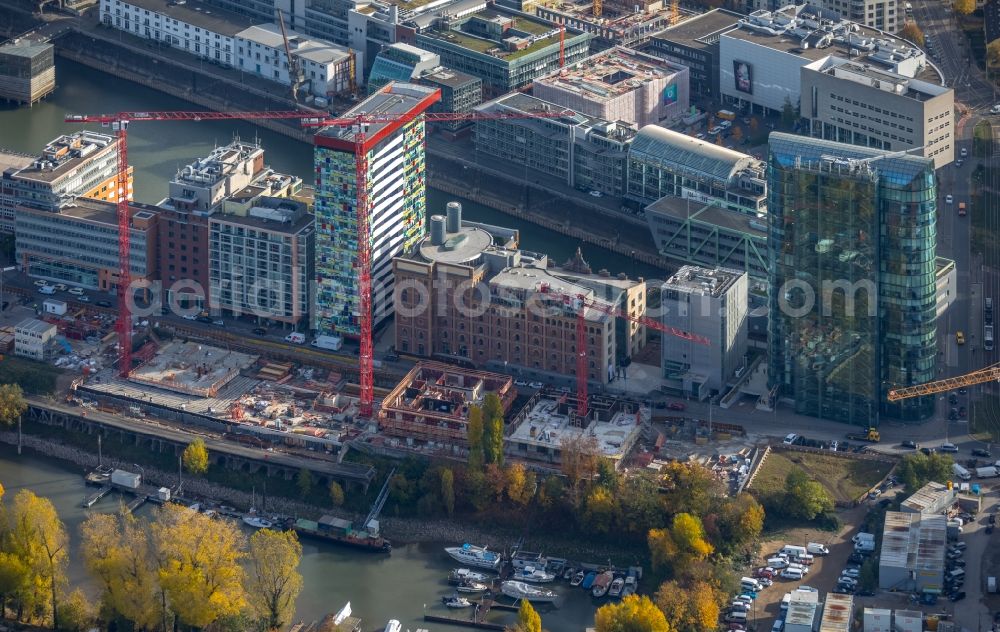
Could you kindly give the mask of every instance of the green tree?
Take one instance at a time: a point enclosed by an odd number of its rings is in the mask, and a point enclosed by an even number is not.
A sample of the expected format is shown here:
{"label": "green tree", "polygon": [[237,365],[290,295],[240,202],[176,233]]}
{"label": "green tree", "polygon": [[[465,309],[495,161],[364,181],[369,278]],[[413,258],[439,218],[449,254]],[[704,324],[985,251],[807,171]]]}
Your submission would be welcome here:
{"label": "green tree", "polygon": [[725,499],[721,502],[717,524],[718,534],[714,540],[715,546],[725,552],[732,553],[749,548],[758,538],[762,530],[765,515],[763,507],[751,494],[742,493],[735,497]]}
{"label": "green tree", "polygon": [[969,15],[975,10],[976,6],[975,0],[953,0],[953,8],[956,14],[961,15]]}
{"label": "green tree", "polygon": [[560,468],[565,477],[569,490],[568,498],[570,505],[574,510],[578,510],[583,500],[583,485],[596,477],[599,458],[597,443],[595,437],[582,435],[574,437],[567,435],[562,440],[560,444],[561,458]]}
{"label": "green tree", "polygon": [[708,469],[694,464],[674,461],[667,464],[661,471],[661,486],[665,489],[664,501],[667,512],[671,514],[686,513],[697,515],[705,515],[717,498],[724,495],[721,485]]}
{"label": "green tree", "polygon": [[647,597],[633,594],[627,596],[617,603],[610,603],[598,609],[595,614],[595,627],[597,632],[672,632],[672,628],[668,624],[663,612]]}
{"label": "green tree", "polygon": [[528,600],[521,600],[521,604],[518,611],[517,632],[542,632],[542,626],[540,616]]}
{"label": "green tree", "polygon": [[246,593],[251,607],[266,631],[282,629],[290,622],[295,610],[295,603],[303,584],[302,575],[297,571],[302,555],[302,547],[294,531],[277,531],[262,529],[252,534],[249,544],[249,560],[246,587]]}
{"label": "green tree", "polygon": [[467,427],[467,439],[469,446],[468,468],[475,470],[481,470],[483,466],[484,452],[483,446],[484,438],[483,409],[476,405],[472,405],[469,409]]}
{"label": "green tree", "polygon": [[833,498],[822,484],[809,478],[805,472],[797,468],[790,471],[786,478],[784,505],[783,509],[786,516],[807,520],[813,520],[818,516],[832,511],[834,507]]}
{"label": "green tree", "polygon": [[859,585],[862,589],[873,590],[877,589],[878,577],[878,566],[874,558],[869,558],[864,561],[860,570],[859,581]]}
{"label": "green tree", "polygon": [[313,483],[311,471],[304,467],[297,473],[296,481],[301,498],[307,498],[311,491]]}
{"label": "green tree", "polygon": [[184,449],[182,456],[182,462],[186,470],[193,474],[203,474],[207,471],[209,463],[209,454],[203,439],[197,438]]}
{"label": "green tree", "polygon": [[454,512],[455,503],[454,474],[450,468],[443,468],[440,474],[441,499],[444,504],[447,515],[451,517]]}
{"label": "green tree", "polygon": [[600,485],[613,492],[619,488],[619,476],[614,463],[611,459],[601,457],[598,459],[597,468],[597,484]]}
{"label": "green tree", "polygon": [[924,46],[924,34],[915,21],[907,21],[900,31],[900,36],[913,42],[920,46]]}
{"label": "green tree", "polygon": [[13,425],[27,409],[27,403],[24,398],[24,394],[19,384],[4,384],[0,386],[0,424],[5,425]]}
{"label": "green tree", "polygon": [[336,507],[339,507],[343,505],[345,500],[345,494],[341,485],[337,481],[332,481],[329,486],[329,494],[332,505]]}
{"label": "green tree", "polygon": [[907,454],[901,461],[897,469],[897,475],[911,494],[931,481],[943,483],[953,477],[952,469],[953,459],[945,454],[935,453],[928,456],[921,453]]}
{"label": "green tree", "polygon": [[658,528],[649,530],[647,538],[648,547],[650,551],[652,565],[655,570],[661,570],[672,564],[677,555],[677,547],[674,542],[670,529]]}

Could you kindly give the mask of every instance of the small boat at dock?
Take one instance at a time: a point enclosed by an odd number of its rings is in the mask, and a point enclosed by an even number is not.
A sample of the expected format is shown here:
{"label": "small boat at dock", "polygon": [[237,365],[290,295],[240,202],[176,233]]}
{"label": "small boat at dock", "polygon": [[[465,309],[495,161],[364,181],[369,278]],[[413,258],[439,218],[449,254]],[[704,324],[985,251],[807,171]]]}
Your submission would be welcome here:
{"label": "small boat at dock", "polygon": [[591,571],[585,575],[584,579],[580,585],[584,590],[590,590],[594,582],[598,575],[596,571]]}
{"label": "small boat at dock", "polygon": [[482,593],[490,589],[487,584],[476,582],[465,582],[457,586],[456,590],[461,593]]}
{"label": "small boat at dock", "polygon": [[608,590],[608,596],[615,598],[621,597],[624,587],[625,581],[622,577],[618,577],[613,580]]}
{"label": "small boat at dock", "polygon": [[470,607],[474,604],[467,599],[456,595],[448,597],[442,597],[442,603],[449,608],[465,608]]}
{"label": "small boat at dock", "polygon": [[242,519],[245,524],[256,529],[269,528],[273,527],[273,523],[269,520],[260,516],[252,509],[248,513],[244,515]]}
{"label": "small boat at dock", "polygon": [[622,597],[627,596],[635,593],[637,589],[637,584],[636,579],[634,575],[630,575],[625,578],[624,585],[622,592]]}
{"label": "small boat at dock", "polygon": [[541,569],[533,566],[526,566],[514,572],[510,579],[533,583],[547,583],[555,580],[555,574],[548,573]]}
{"label": "small boat at dock", "polygon": [[523,599],[535,602],[553,602],[559,595],[554,591],[534,586],[530,584],[518,581],[504,581],[501,585],[501,592],[505,595],[514,599]]}
{"label": "small boat at dock", "polygon": [[586,573],[583,571],[578,571],[572,578],[570,581],[570,585],[575,587],[581,585],[586,577]]}
{"label": "small boat at dock", "polygon": [[383,632],[401,632],[402,628],[401,623],[397,620],[394,619],[387,622]]}
{"label": "small boat at dock", "polygon": [[472,582],[480,583],[490,581],[490,577],[485,574],[476,572],[465,568],[457,568],[459,569],[454,569],[449,573],[448,582],[451,584],[458,584]]}
{"label": "small boat at dock", "polygon": [[610,571],[606,571],[596,577],[592,586],[592,595],[597,598],[604,597],[608,592],[610,585],[613,580],[613,575]]}

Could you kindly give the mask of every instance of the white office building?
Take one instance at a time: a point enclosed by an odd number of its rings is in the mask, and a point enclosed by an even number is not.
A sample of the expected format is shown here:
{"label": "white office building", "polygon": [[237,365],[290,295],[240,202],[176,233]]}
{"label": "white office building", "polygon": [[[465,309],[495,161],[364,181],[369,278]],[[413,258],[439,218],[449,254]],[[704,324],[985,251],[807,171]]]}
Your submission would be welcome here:
{"label": "white office building", "polygon": [[925,53],[888,33],[837,18],[836,14],[818,10],[808,5],[790,5],[774,11],[755,11],[740,21],[736,27],[722,34],[719,41],[719,71],[720,91],[723,101],[740,109],[751,109],[756,112],[779,113],[789,104],[798,109],[801,93],[801,67],[832,55],[844,58],[904,77],[915,78],[931,83],[940,83],[940,78],[932,67],[928,65]]}
{"label": "white office building", "polygon": [[[288,61],[279,27],[274,24],[255,25],[248,17],[196,0],[175,1],[169,0],[100,0],[100,20],[106,26],[122,30],[139,37],[156,41],[166,46],[180,49],[220,66],[236,68],[284,85],[291,85],[288,72]],[[349,89],[353,61],[350,49],[325,40],[308,38],[293,30],[286,30],[293,59],[297,59],[303,72],[302,90],[313,95],[324,97]]]}
{"label": "white office building", "polygon": [[727,381],[744,368],[747,349],[748,275],[744,272],[723,268],[708,269],[695,266],[684,266],[663,284],[661,291],[662,320],[664,325],[692,333],[708,340],[708,345],[675,336],[664,336],[662,342],[662,368],[667,387],[700,400],[724,391]]}
{"label": "white office building", "polygon": [[18,323],[15,328],[15,355],[41,361],[45,359],[48,355],[50,343],[57,334],[57,329],[56,325],[40,320],[32,318]]}

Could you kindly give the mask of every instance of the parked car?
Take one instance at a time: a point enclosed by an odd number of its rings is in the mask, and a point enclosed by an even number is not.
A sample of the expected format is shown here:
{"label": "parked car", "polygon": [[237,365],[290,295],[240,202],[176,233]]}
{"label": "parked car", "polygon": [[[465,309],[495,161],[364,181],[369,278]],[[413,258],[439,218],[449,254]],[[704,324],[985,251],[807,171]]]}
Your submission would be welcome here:
{"label": "parked car", "polygon": [[786,445],[790,445],[794,444],[797,439],[799,438],[797,434],[793,433],[790,433],[784,438],[783,443]]}
{"label": "parked car", "polygon": [[682,411],[686,410],[686,404],[679,402],[670,402],[667,407],[668,409],[676,411]]}
{"label": "parked car", "polygon": [[965,599],[966,595],[965,591],[958,591],[951,594],[949,598],[951,602],[956,602]]}
{"label": "parked car", "polygon": [[517,386],[522,387],[526,387],[528,386],[528,382],[524,380],[518,379],[514,381],[514,385]]}
{"label": "parked car", "polygon": [[959,448],[952,443],[944,443],[938,448],[940,452],[952,453],[957,453]]}
{"label": "parked car", "polygon": [[80,295],[76,300],[80,302],[86,303],[90,302],[90,298],[89,297],[85,295]]}
{"label": "parked car", "polygon": [[919,449],[920,445],[916,442],[907,440],[900,444],[902,448],[911,449]]}
{"label": "parked car", "polygon": [[53,286],[56,291],[65,291],[67,290],[67,286],[65,284],[61,283],[57,283]]}
{"label": "parked car", "polygon": [[38,287],[42,287],[48,285],[48,282],[44,280],[39,279],[39,280],[34,281],[34,285]]}
{"label": "parked car", "polygon": [[98,300],[95,304],[100,307],[111,307],[111,305],[110,301],[104,300]]}
{"label": "parked car", "polygon": [[[964,552],[967,548],[967,542],[958,542],[949,547],[949,551],[953,551]],[[967,521],[963,516],[963,521]],[[971,519],[972,515],[969,515],[970,520]]]}
{"label": "parked car", "polygon": [[919,449],[921,453],[922,453],[929,456],[930,455],[934,453],[935,453],[935,449],[930,447],[923,447]]}
{"label": "parked car", "polygon": [[533,389],[540,389],[544,387],[544,384],[540,382],[534,381],[529,383],[529,387]]}
{"label": "parked car", "polygon": [[79,296],[83,295],[84,291],[82,288],[78,287],[73,287],[68,290],[68,293],[75,296]]}
{"label": "parked car", "polygon": [[267,335],[268,331],[265,327],[257,327],[252,330],[253,334],[261,336]]}
{"label": "parked car", "polygon": [[844,577],[849,577],[853,579],[858,579],[860,575],[860,568],[847,568],[842,571],[841,575]]}

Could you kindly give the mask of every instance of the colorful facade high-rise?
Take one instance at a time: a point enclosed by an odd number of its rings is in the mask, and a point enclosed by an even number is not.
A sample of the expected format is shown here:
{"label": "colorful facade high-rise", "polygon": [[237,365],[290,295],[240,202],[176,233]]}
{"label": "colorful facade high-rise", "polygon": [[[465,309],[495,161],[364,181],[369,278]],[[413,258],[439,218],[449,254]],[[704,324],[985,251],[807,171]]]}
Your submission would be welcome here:
{"label": "colorful facade high-rise", "polygon": [[[326,127],[315,135],[316,292],[314,328],[322,334],[357,338],[361,333],[360,298],[361,275],[358,242],[358,197],[365,199],[370,248],[370,273],[372,292],[372,326],[376,327],[394,312],[392,259],[415,245],[425,231],[426,200],[425,153],[425,125],[419,115],[440,98],[440,90],[412,84],[391,83],[343,115],[345,119],[367,115],[395,120],[345,127]],[[366,195],[358,196],[358,175],[363,177]]]}

